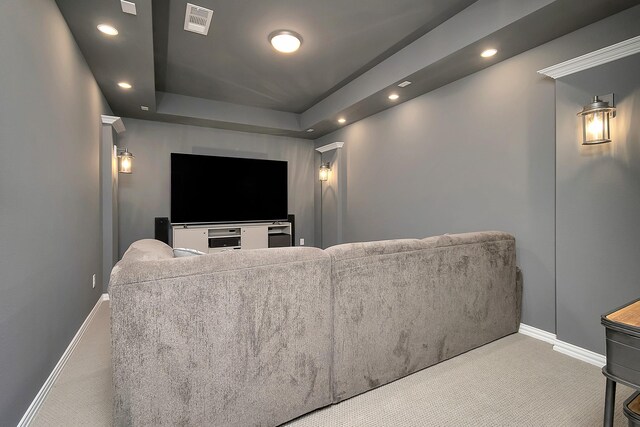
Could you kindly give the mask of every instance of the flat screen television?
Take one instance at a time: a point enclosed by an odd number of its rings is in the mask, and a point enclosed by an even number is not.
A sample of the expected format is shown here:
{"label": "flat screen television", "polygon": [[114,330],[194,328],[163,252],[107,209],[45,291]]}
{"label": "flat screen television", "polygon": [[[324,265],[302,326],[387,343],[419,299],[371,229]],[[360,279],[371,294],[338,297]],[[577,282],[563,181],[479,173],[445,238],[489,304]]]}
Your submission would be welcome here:
{"label": "flat screen television", "polygon": [[288,209],[288,169],[286,161],[280,161],[171,153],[171,223],[213,223],[236,222],[287,221]]}

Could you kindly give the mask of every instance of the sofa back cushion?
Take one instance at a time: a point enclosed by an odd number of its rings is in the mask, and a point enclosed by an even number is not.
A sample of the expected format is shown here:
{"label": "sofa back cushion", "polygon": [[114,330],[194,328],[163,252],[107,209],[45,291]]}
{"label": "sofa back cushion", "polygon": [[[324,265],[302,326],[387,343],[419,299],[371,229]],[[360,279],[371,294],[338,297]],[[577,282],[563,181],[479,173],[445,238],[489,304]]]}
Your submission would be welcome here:
{"label": "sofa back cushion", "polygon": [[317,248],[275,248],[220,253],[142,262],[123,262],[113,275],[110,287],[114,400],[114,425],[211,425],[277,425],[308,412],[331,403],[329,375],[331,355],[330,257]]}
{"label": "sofa back cushion", "polygon": [[332,281],[334,288],[334,352],[332,385],[334,403],[389,382],[509,334],[517,331],[519,318],[519,293],[516,286],[515,241],[512,235],[498,232],[486,232],[443,236],[421,240],[398,240],[340,245],[326,249],[332,258]]}

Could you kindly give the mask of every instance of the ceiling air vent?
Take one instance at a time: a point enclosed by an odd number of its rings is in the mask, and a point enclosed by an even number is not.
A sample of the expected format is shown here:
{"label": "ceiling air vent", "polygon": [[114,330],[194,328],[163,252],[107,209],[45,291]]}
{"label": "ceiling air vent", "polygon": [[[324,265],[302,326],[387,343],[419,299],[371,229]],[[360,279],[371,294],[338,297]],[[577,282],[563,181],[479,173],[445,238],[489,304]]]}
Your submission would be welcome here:
{"label": "ceiling air vent", "polygon": [[184,26],[184,30],[204,35],[207,35],[213,15],[213,11],[209,9],[188,3],[187,2]]}

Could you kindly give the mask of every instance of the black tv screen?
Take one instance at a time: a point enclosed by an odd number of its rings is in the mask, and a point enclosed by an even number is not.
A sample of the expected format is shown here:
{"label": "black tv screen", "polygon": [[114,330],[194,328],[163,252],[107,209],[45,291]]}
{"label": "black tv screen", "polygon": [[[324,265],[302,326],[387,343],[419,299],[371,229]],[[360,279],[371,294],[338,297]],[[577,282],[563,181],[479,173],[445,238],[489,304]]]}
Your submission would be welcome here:
{"label": "black tv screen", "polygon": [[279,161],[171,153],[171,223],[208,223],[231,222],[271,221],[286,220],[288,211],[288,169],[286,161]]}

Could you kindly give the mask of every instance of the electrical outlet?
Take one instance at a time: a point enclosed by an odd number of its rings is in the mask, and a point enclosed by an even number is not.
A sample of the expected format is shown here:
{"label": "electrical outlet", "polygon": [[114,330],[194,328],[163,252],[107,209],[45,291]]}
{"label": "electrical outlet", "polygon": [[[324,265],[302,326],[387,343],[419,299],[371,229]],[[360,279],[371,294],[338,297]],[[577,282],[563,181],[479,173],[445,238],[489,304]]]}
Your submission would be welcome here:
{"label": "electrical outlet", "polygon": [[305,241],[304,238],[300,238],[300,246],[304,246],[305,245]]}
{"label": "electrical outlet", "polygon": [[96,274],[93,274],[92,277],[92,288],[95,288],[96,284]]}

